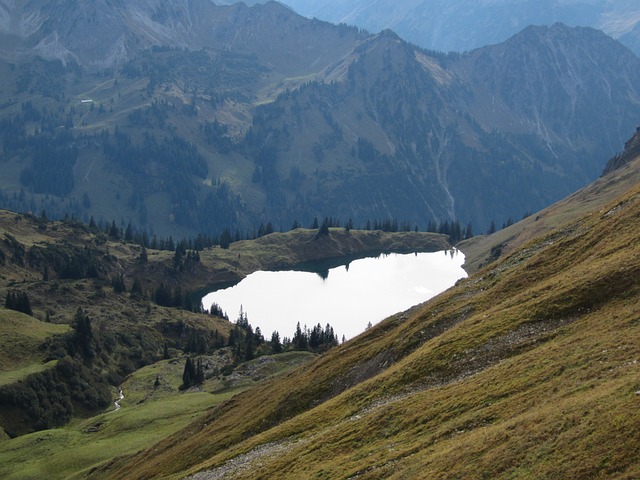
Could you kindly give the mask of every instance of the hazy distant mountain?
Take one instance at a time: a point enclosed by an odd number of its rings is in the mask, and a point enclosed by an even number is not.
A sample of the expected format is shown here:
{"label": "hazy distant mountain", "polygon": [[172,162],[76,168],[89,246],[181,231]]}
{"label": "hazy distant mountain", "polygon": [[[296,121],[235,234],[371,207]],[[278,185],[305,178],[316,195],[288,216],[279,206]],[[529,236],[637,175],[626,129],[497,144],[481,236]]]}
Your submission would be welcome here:
{"label": "hazy distant mountain", "polygon": [[493,218],[499,223],[539,209],[593,179],[636,127],[640,113],[640,60],[608,36],[590,28],[530,27],[505,42],[464,55],[433,54],[411,46],[390,31],[371,36],[353,28],[305,19],[279,4],[216,6],[208,0],[141,0],[133,2],[101,0],[87,4],[66,0],[1,3],[0,114],[0,205],[16,210],[45,211],[51,216],[67,214],[141,226],[163,234],[219,233],[225,227],[246,232],[268,222],[285,230],[296,220],[310,225],[314,217],[331,216],[363,226],[369,220],[395,219],[424,229],[429,221],[472,222],[477,232],[485,230]]}
{"label": "hazy distant mountain", "polygon": [[415,0],[405,1],[381,0],[374,2],[367,0],[286,0],[285,2],[302,15],[339,23],[354,25],[375,33],[385,29],[392,29],[406,40],[426,48],[442,51],[464,51],[501,42],[529,25],[550,25],[560,22],[573,26],[589,26],[600,29],[621,41],[640,54],[639,42],[628,35],[640,21],[640,4],[633,0],[494,0],[490,1],[472,0]]}

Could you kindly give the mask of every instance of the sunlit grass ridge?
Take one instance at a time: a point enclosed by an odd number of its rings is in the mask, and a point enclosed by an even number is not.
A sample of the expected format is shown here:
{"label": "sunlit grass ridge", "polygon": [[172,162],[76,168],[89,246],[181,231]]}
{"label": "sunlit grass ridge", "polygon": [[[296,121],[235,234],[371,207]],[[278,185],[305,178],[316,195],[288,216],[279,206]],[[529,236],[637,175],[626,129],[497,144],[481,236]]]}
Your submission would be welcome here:
{"label": "sunlit grass ridge", "polygon": [[532,240],[426,304],[394,316],[300,370],[230,400],[175,436],[140,454],[116,462],[103,472],[106,478],[125,478],[131,474],[148,478],[178,477],[204,470],[224,471],[231,478],[423,478],[637,478],[640,474],[640,413],[636,391],[640,390],[640,304],[640,245],[637,228],[640,223],[640,189],[637,185],[614,201],[586,212]]}

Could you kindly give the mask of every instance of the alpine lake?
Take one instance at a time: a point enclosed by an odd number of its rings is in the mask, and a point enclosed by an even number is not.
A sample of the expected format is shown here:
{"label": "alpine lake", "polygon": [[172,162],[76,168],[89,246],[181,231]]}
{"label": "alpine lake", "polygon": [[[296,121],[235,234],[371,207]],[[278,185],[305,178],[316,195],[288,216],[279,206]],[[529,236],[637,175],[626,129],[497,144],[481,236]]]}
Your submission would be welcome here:
{"label": "alpine lake", "polygon": [[431,253],[385,254],[374,257],[299,265],[291,270],[254,272],[235,285],[210,292],[201,300],[204,308],[209,309],[215,302],[233,321],[242,309],[253,328],[259,327],[266,339],[270,338],[273,331],[278,331],[281,338],[293,336],[298,322],[303,329],[305,325],[310,329],[319,324],[324,328],[328,322],[333,328],[339,340],[353,338],[372,325],[394,314],[426,301],[454,285],[458,280],[467,276],[463,268],[464,256],[458,249]]}

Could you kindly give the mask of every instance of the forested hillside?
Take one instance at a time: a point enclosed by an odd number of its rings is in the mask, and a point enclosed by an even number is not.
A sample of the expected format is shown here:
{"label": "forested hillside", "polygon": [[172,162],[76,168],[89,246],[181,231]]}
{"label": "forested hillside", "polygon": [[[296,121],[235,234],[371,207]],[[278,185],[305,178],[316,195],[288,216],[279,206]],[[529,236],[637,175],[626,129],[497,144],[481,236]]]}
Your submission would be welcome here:
{"label": "forested hillside", "polygon": [[153,248],[146,248],[140,237],[137,244],[113,225],[105,230],[69,219],[54,223],[45,218],[0,211],[0,298],[4,299],[0,313],[0,406],[0,425],[6,434],[13,437],[34,431],[63,426],[73,418],[92,416],[112,405],[113,391],[129,375],[148,365],[173,358],[185,361],[185,355],[217,355],[225,358],[200,373],[199,382],[191,374],[185,388],[214,376],[226,367],[227,375],[240,363],[258,356],[296,350],[319,352],[335,345],[338,341],[330,325],[311,325],[302,332],[278,332],[274,340],[271,332],[254,331],[246,315],[224,311],[214,305],[209,312],[202,309],[199,293],[213,286],[237,281],[259,269],[287,268],[303,262],[391,252],[429,251],[450,248],[445,235],[413,232],[389,233],[328,228],[321,236],[317,230],[299,229],[291,232],[266,234],[255,240],[236,242],[224,248],[217,246],[203,247],[200,239],[176,242],[162,238],[152,240]]}

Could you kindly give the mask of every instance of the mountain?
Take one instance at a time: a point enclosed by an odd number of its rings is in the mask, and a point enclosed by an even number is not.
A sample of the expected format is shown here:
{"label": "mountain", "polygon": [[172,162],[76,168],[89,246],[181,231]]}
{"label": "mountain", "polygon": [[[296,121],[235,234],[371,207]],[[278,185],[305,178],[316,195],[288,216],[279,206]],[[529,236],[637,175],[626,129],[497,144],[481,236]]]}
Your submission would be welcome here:
{"label": "mountain", "polygon": [[589,0],[547,0],[541,1],[527,0],[521,1],[503,0],[491,1],[461,0],[454,2],[443,0],[419,0],[400,2],[385,0],[374,2],[362,0],[355,1],[335,0],[324,1],[312,0],[289,0],[285,2],[300,14],[310,18],[317,18],[335,23],[354,25],[375,33],[388,29],[395,31],[404,39],[425,48],[441,51],[469,51],[486,45],[500,43],[530,25],[550,25],[560,22],[573,26],[592,26],[619,40],[638,54],[640,50],[637,39],[637,31],[640,18],[640,9],[634,0],[612,0],[604,2]]}
{"label": "mountain", "polygon": [[[0,3],[1,16],[0,31],[5,39],[4,55],[10,58],[31,53],[46,59],[75,63],[84,68],[101,69],[118,66],[154,46],[161,46],[191,50],[210,48],[257,55],[262,63],[272,64],[279,73],[293,74],[302,71],[308,74],[313,65],[319,70],[345,53],[340,49],[349,48],[349,39],[336,40],[337,30],[324,22],[308,22],[277,3],[270,2],[249,8],[243,3],[219,7],[207,0],[141,0],[133,2],[124,2],[116,0],[98,0],[89,4],[72,0],[39,0],[31,2],[23,1]],[[290,48],[301,41],[302,36],[305,40],[305,55]],[[280,27],[279,35],[272,35],[274,26]]]}
{"label": "mountain", "polygon": [[260,222],[286,231],[295,221],[310,225],[314,218],[333,217],[363,227],[369,221],[395,219],[411,228],[446,222],[472,223],[477,232],[540,209],[594,179],[640,119],[640,60],[618,43],[596,30],[559,25],[528,28],[505,42],[466,54],[443,55],[413,47],[388,30],[372,36],[350,27],[304,19],[280,4],[216,6],[207,0],[118,2],[105,0],[81,5],[70,0],[3,3],[0,109],[1,167],[0,206],[16,211],[45,212],[50,217],[72,216],[104,225],[116,221],[118,226],[179,238],[203,232],[217,236],[227,229],[237,237],[252,236]]}
{"label": "mountain", "polygon": [[640,473],[638,399],[638,332],[640,256],[637,225],[640,218],[640,157],[622,153],[631,159],[591,185],[506,231],[523,233],[508,252],[498,250],[490,263],[437,298],[393,316],[299,369],[245,392],[214,408],[181,431],[143,451],[108,462],[90,472],[94,478],[274,478],[282,476],[348,478],[478,477],[497,478],[636,478]]}

